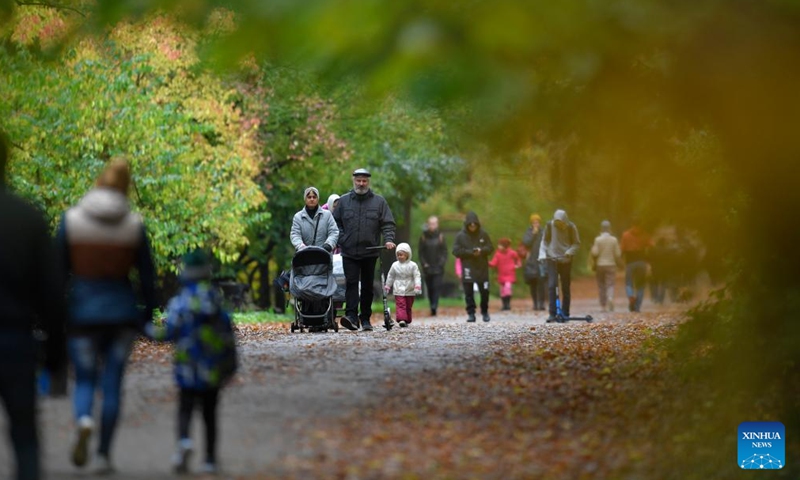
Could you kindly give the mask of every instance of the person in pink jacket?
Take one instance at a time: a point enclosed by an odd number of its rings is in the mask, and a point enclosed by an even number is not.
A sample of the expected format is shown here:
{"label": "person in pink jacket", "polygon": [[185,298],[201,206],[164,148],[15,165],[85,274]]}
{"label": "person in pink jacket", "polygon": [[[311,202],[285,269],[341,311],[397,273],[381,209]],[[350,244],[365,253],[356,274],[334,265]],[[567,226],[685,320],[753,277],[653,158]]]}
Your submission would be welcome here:
{"label": "person in pink jacket", "polygon": [[510,248],[512,242],[507,238],[502,238],[498,240],[498,249],[489,263],[489,267],[497,269],[498,281],[500,288],[500,294],[503,305],[502,310],[506,311],[511,309],[510,303],[513,291],[513,285],[516,281],[516,269],[520,268],[522,264],[519,254],[514,250]]}

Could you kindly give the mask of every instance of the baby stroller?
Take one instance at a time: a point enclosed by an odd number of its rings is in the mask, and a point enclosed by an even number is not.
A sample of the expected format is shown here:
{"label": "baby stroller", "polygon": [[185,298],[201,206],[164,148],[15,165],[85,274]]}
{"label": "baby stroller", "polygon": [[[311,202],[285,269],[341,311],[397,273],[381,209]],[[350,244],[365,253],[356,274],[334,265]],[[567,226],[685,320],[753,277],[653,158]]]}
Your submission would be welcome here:
{"label": "baby stroller", "polygon": [[333,272],[333,264],[331,254],[321,247],[310,246],[297,251],[292,260],[292,267],[289,285],[289,290],[295,301],[295,319],[291,326],[291,332],[298,330],[302,332],[306,329],[311,332],[327,332],[329,328],[338,331],[338,324],[335,319],[335,309],[332,301],[337,288]]}

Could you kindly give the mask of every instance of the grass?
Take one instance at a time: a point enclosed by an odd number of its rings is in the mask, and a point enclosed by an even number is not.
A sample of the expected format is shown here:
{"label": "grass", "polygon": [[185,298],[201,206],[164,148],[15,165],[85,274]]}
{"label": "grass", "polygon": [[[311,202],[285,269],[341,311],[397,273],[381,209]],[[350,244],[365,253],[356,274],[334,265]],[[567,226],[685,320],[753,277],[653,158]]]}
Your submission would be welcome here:
{"label": "grass", "polygon": [[[292,306],[288,304],[286,313],[282,314],[275,313],[267,310],[259,311],[236,312],[232,315],[234,323],[239,324],[266,323],[272,322],[277,323],[286,322],[290,322],[294,320],[294,315]],[[440,307],[463,307],[464,303],[463,298],[459,297],[457,298],[441,298],[439,302]],[[418,296],[414,304],[414,309],[426,310],[429,309],[429,302],[426,297]],[[373,312],[382,312],[383,308],[382,299],[378,296],[377,301],[373,302],[372,308]],[[391,296],[388,299],[392,311],[394,311],[394,302]]]}

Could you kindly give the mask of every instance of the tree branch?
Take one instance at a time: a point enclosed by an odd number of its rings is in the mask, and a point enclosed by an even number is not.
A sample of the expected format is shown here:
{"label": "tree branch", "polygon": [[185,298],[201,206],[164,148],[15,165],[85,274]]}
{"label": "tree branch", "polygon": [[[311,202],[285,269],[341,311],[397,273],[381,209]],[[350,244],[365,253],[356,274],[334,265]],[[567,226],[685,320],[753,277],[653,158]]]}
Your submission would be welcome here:
{"label": "tree branch", "polygon": [[41,6],[54,9],[71,11],[85,17],[86,15],[84,12],[77,8],[65,5],[48,2],[44,1],[40,2],[15,0],[18,6]]}

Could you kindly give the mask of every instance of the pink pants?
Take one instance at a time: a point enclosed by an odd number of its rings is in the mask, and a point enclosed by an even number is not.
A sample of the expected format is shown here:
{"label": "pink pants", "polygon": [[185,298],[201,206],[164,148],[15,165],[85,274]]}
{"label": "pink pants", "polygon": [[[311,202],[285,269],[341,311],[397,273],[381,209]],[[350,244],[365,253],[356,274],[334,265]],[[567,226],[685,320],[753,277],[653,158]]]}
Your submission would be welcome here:
{"label": "pink pants", "polygon": [[512,287],[513,283],[511,282],[503,282],[500,286],[500,296],[503,297],[508,297],[512,296],[513,292]]}
{"label": "pink pants", "polygon": [[409,325],[412,321],[412,308],[415,298],[414,296],[399,296],[395,295],[396,313],[396,321],[404,321]]}

